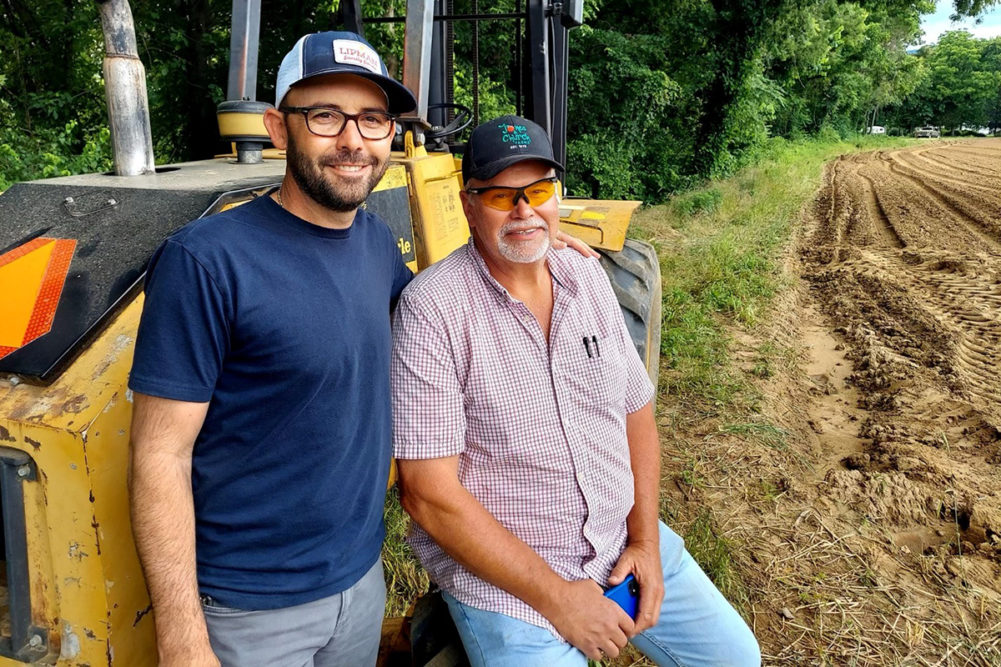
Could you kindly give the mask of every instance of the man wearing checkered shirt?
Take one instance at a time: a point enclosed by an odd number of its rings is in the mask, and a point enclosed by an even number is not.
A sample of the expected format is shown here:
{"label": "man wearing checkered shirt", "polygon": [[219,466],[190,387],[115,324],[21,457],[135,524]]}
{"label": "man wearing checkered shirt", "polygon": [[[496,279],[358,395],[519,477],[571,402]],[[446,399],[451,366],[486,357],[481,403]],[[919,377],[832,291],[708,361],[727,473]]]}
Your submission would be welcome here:
{"label": "man wearing checkered shirt", "polygon": [[[555,162],[546,132],[526,119],[509,116],[485,123],[473,132],[462,164],[466,190],[461,197],[472,235],[469,243],[418,276],[404,292],[395,312],[392,375],[394,447],[399,466],[402,503],[415,522],[410,542],[433,580],[440,586],[472,665],[585,665],[587,660],[616,655],[628,640],[659,665],[760,665],[759,647],[747,626],[687,553],[681,539],[658,519],[660,452],[652,405],[654,390],[629,337],[608,279],[595,259],[550,248],[559,220]],[[631,572],[640,588],[635,620],[604,595],[603,587],[618,584]]]}

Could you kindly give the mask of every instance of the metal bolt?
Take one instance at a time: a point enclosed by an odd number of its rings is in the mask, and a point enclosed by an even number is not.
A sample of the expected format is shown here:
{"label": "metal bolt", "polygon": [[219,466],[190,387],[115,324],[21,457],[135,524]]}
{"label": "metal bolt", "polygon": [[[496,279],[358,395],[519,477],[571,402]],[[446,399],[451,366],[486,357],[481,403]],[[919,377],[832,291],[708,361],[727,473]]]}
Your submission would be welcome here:
{"label": "metal bolt", "polygon": [[30,647],[36,648],[42,645],[42,637],[37,634],[33,634],[30,638],[28,643]]}
{"label": "metal bolt", "polygon": [[18,476],[23,478],[28,476],[31,473],[29,465],[22,465],[18,467],[17,472]]}

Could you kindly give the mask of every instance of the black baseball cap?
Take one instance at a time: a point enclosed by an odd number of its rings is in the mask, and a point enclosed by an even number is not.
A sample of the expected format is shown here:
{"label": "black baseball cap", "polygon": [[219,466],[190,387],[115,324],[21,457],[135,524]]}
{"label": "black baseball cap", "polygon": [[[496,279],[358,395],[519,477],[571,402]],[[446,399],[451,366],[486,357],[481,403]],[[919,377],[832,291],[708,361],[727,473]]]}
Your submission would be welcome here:
{"label": "black baseball cap", "polygon": [[505,115],[481,124],[473,130],[462,160],[462,170],[463,180],[467,182],[471,179],[486,180],[492,178],[511,165],[527,160],[536,160],[549,165],[562,172],[564,168],[554,157],[551,142],[545,130],[537,124],[524,118],[512,115]]}
{"label": "black baseball cap", "polygon": [[276,106],[280,106],[289,89],[304,80],[324,74],[347,73],[365,78],[377,84],[386,93],[389,113],[397,114],[413,110],[416,106],[416,101],[411,91],[391,77],[381,57],[365,39],[353,32],[328,31],[306,35],[300,38],[283,60],[278,73],[276,88]]}

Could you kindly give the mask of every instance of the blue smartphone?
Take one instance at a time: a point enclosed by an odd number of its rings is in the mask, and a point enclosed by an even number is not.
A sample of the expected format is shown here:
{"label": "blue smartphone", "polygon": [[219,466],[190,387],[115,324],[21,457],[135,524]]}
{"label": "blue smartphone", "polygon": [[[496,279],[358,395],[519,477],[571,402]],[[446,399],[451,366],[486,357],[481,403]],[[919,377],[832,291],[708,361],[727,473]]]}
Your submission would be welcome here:
{"label": "blue smartphone", "polygon": [[632,574],[629,574],[621,583],[610,588],[605,591],[604,595],[615,602],[634,620],[638,611],[639,590],[639,586]]}

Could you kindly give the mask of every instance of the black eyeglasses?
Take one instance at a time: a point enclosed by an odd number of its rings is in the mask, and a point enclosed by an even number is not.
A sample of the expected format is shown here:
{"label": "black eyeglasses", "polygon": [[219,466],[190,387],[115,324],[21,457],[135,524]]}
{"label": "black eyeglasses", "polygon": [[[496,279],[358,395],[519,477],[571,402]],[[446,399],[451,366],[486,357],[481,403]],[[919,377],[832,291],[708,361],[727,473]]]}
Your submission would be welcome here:
{"label": "black eyeglasses", "polygon": [[541,205],[550,199],[555,192],[558,178],[553,176],[541,179],[521,187],[495,186],[476,188],[466,188],[466,192],[481,196],[481,201],[488,207],[503,211],[511,211],[516,207],[519,200],[523,198],[533,207]]}
{"label": "black eyeglasses", "polygon": [[283,106],[278,109],[284,113],[298,113],[303,114],[308,131],[316,135],[326,137],[335,137],[342,133],[346,126],[348,121],[354,121],[361,136],[366,139],[373,140],[379,140],[384,139],[392,133],[395,115],[381,111],[366,111],[356,114],[349,114],[335,108],[323,106],[297,107]]}

